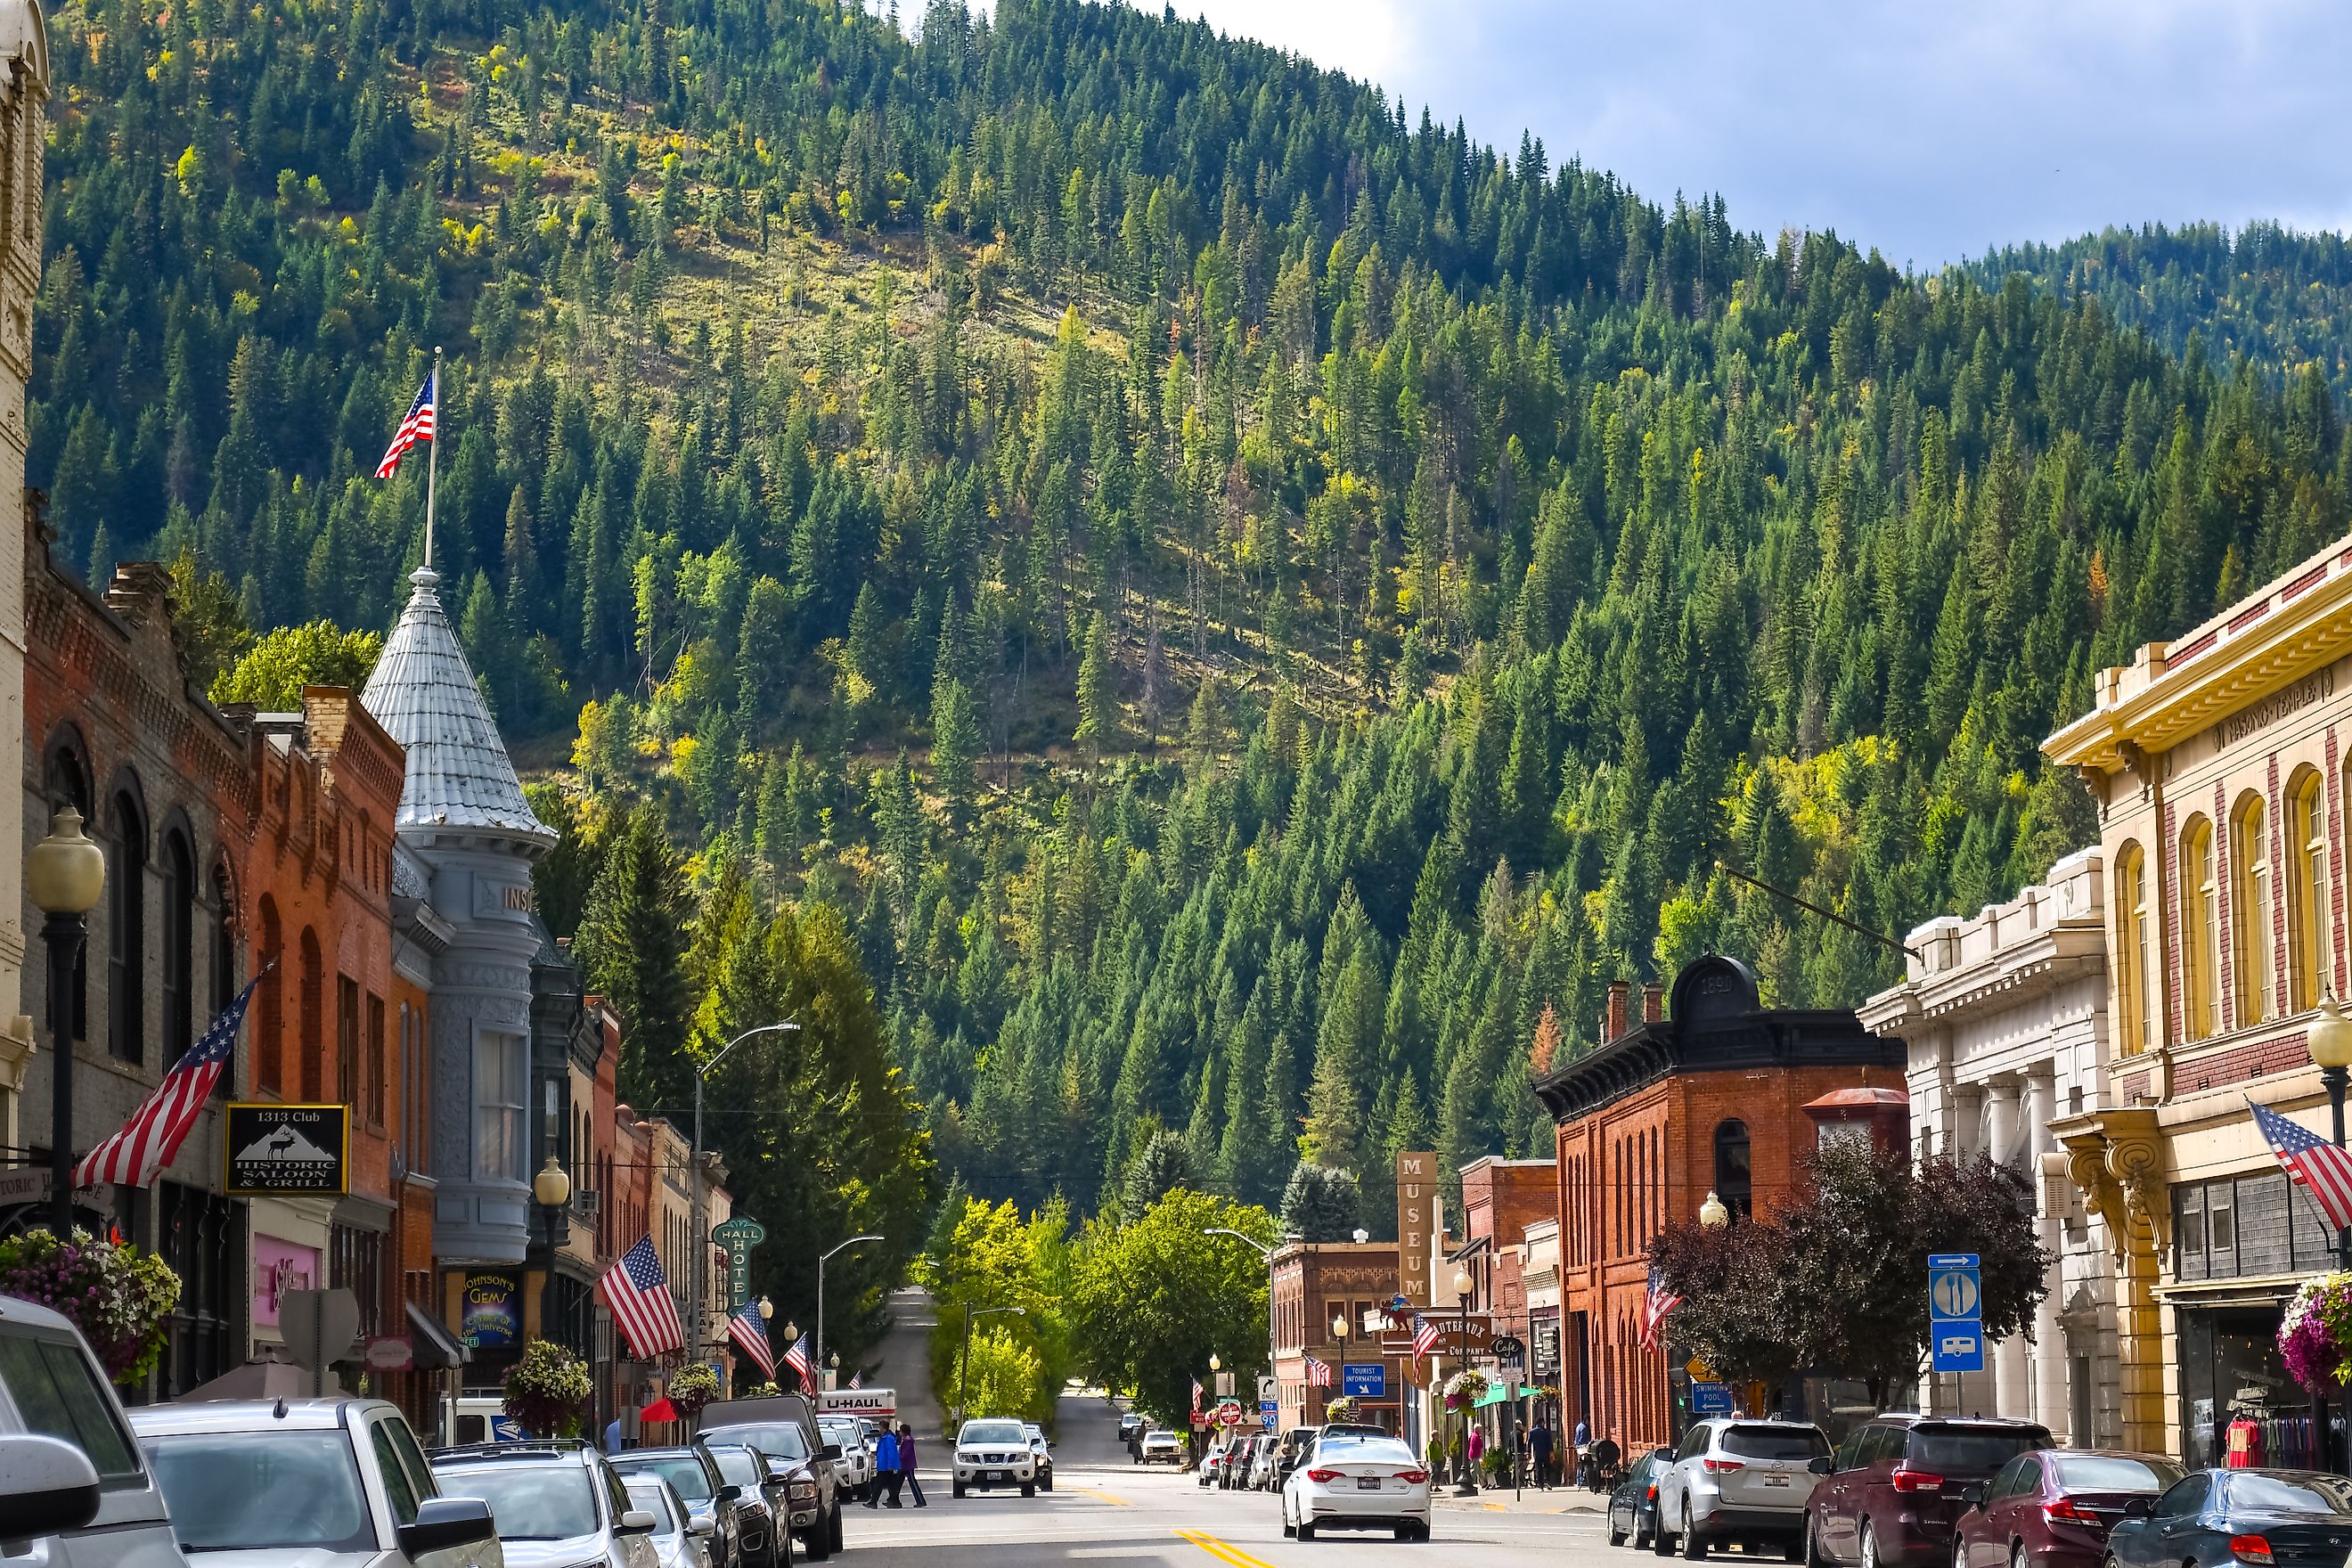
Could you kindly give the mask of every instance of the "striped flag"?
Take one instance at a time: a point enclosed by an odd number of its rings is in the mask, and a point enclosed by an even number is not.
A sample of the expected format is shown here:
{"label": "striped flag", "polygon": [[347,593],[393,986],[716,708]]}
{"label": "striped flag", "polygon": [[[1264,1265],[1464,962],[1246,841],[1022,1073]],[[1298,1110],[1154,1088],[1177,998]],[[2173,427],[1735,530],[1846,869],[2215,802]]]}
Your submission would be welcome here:
{"label": "striped flag", "polygon": [[684,1349],[685,1338],[676,1302],[649,1234],[630,1248],[600,1281],[605,1300],[636,1359],[648,1361],[667,1352]]}
{"label": "striped flag", "polygon": [[1428,1321],[1423,1315],[1416,1312],[1412,1317],[1413,1334],[1412,1344],[1412,1355],[1416,1363],[1424,1359],[1440,1342],[1441,1333],[1437,1326]]}
{"label": "striped flag", "polygon": [[854,1390],[862,1388],[862,1372],[853,1373],[846,1387]]}
{"label": "striped flag", "polygon": [[1309,1386],[1329,1387],[1333,1384],[1332,1368],[1318,1358],[1309,1355],[1305,1358],[1306,1381]]}
{"label": "striped flag", "polygon": [[407,413],[399,426],[375,473],[376,479],[385,479],[394,476],[404,457],[415,443],[436,438],[437,370],[428,374]]}
{"label": "striped flag", "polygon": [[730,1317],[728,1327],[728,1336],[760,1369],[764,1380],[773,1381],[775,1360],[774,1351],[755,1302],[745,1306]]}
{"label": "striped flag", "polygon": [[813,1361],[807,1334],[803,1332],[785,1352],[783,1361],[795,1371],[804,1387],[814,1390],[815,1384]]}
{"label": "striped flag", "polygon": [[75,1166],[73,1178],[77,1190],[111,1182],[142,1188],[173,1161],[233,1057],[236,1040],[259,975],[254,978],[178,1060],[123,1127],[84,1156]]}
{"label": "striped flag", "polygon": [[2352,1226],[2352,1154],[2283,1115],[2249,1099],[2248,1102],[2258,1125],[2290,1179],[2305,1186],[2331,1225],[2340,1230]]}
{"label": "striped flag", "polygon": [[1191,1379],[1192,1414],[1196,1419],[1202,1412],[1202,1399],[1204,1389],[1198,1377]]}
{"label": "striped flag", "polygon": [[1649,1268],[1640,1341],[1643,1348],[1655,1351],[1661,1348],[1661,1332],[1664,1320],[1682,1300],[1681,1296],[1668,1289],[1658,1269],[1654,1265]]}

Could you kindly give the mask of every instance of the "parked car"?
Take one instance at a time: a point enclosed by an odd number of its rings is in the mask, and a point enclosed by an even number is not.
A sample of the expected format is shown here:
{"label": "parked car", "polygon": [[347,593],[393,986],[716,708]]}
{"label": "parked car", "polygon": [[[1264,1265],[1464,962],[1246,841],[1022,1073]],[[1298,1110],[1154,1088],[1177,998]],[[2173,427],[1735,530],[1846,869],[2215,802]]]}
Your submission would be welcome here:
{"label": "parked car", "polygon": [[1318,1428],[1299,1426],[1280,1434],[1273,1464],[1269,1489],[1280,1492],[1289,1475],[1308,1450],[1318,1434]]}
{"label": "parked car", "polygon": [[1118,1438],[1123,1447],[1139,1436],[1146,1425],[1145,1418],[1136,1412],[1127,1411],[1120,1414],[1118,1426]]}
{"label": "parked car", "polygon": [[1024,1429],[1028,1440],[1039,1489],[1047,1492],[1054,1491],[1054,1465],[1051,1442],[1037,1424],[1024,1424]]}
{"label": "parked car", "polygon": [[633,1507],[653,1515],[655,1522],[647,1536],[656,1550],[660,1568],[710,1568],[708,1547],[710,1527],[694,1523],[685,1503],[669,1483],[656,1475],[638,1475],[624,1481]]}
{"label": "parked car", "polygon": [[576,1438],[489,1444],[436,1451],[429,1463],[444,1495],[481,1499],[490,1509],[509,1568],[659,1568],[659,1555],[650,1538],[656,1516],[631,1504],[625,1486],[602,1454]]}
{"label": "parked car", "polygon": [[1323,1528],[1389,1528],[1399,1541],[1427,1539],[1431,1531],[1429,1473],[1423,1461],[1402,1441],[1387,1436],[1367,1436],[1347,1434],[1318,1436],[1304,1462],[1291,1472],[1282,1493],[1284,1535],[1309,1542]]}
{"label": "parked car", "polygon": [[60,1568],[186,1568],[166,1513],[166,1495],[132,1434],[113,1387],[73,1322],[54,1310],[12,1297],[0,1303],[0,1536],[29,1563],[38,1561]]}
{"label": "parked car", "polygon": [[1625,1545],[1629,1539],[1636,1550],[1652,1547],[1655,1533],[1659,1477],[1674,1463],[1675,1449],[1659,1447],[1635,1461],[1625,1480],[1611,1492],[1607,1525],[1610,1545]]}
{"label": "parked car", "polygon": [[1962,1491],[1972,1482],[1989,1479],[2021,1453],[2049,1449],[2053,1444],[2047,1428],[2027,1421],[1885,1414],[1850,1434],[1832,1456],[1812,1461],[1818,1481],[1806,1510],[1806,1559],[1814,1563],[1853,1563],[1864,1568],[1946,1568]]}
{"label": "parked car", "polygon": [[959,1433],[952,1458],[951,1484],[954,1497],[963,1498],[969,1489],[986,1490],[1017,1486],[1023,1497],[1034,1497],[1036,1489],[1035,1461],[1022,1424],[1017,1419],[982,1417],[966,1421]]}
{"label": "parked car", "polygon": [[628,1449],[610,1458],[624,1479],[639,1475],[656,1476],[669,1483],[688,1507],[690,1524],[708,1524],[711,1568],[742,1568],[740,1489],[723,1479],[715,1458],[700,1441],[678,1447]]}
{"label": "parked car", "polygon": [[876,1485],[875,1447],[866,1431],[866,1423],[856,1417],[819,1415],[818,1427],[825,1444],[841,1448],[843,1457],[836,1464],[842,1488],[852,1498],[862,1501],[871,1494]]}
{"label": "parked car", "polygon": [[1196,1485],[1205,1488],[1214,1484],[1224,1468],[1230,1455],[1230,1439],[1222,1435],[1213,1439],[1196,1471]]}
{"label": "parked car", "polygon": [[1693,1423],[1668,1465],[1658,1472],[1653,1535],[1654,1551],[1665,1556],[1678,1542],[1688,1560],[1705,1560],[1711,1545],[1738,1542],[1751,1552],[1762,1544],[1779,1544],[1791,1562],[1799,1558],[1805,1534],[1806,1504],[1818,1479],[1811,1462],[1830,1456],[1831,1447],[1821,1429],[1809,1424],[1717,1416]]}
{"label": "parked car", "polygon": [[[803,1402],[794,1397],[788,1401],[739,1401],[730,1403],[745,1417],[723,1424],[711,1419],[707,1406],[701,1436],[708,1445],[741,1444],[760,1450],[772,1471],[782,1472],[789,1492],[791,1528],[812,1560],[823,1560],[844,1547],[840,1462],[845,1453],[839,1446],[826,1441]],[[751,1415],[751,1406],[787,1405],[763,1419]]]}
{"label": "parked car", "polygon": [[765,1454],[743,1443],[706,1439],[706,1445],[726,1482],[739,1488],[739,1508],[743,1522],[743,1562],[746,1568],[780,1568],[791,1560],[792,1503],[782,1476],[771,1473]]}
{"label": "parked car", "polygon": [[[399,1408],[380,1399],[334,1398],[295,1402],[226,1401],[144,1407],[130,1417],[170,1515],[170,1531],[198,1568],[264,1567],[298,1562],[307,1568],[501,1568],[505,1560],[489,1506],[476,1498],[446,1497]],[[110,1566],[119,1560],[110,1543],[100,1560]]]}
{"label": "parked car", "polygon": [[2276,1469],[2210,1469],[2189,1472],[2155,1499],[2133,1499],[2109,1532],[2105,1561],[2115,1568],[2214,1568],[2232,1564],[2337,1568],[2352,1546],[2352,1482],[2341,1477],[2308,1471]]}
{"label": "parked car", "polygon": [[1279,1447],[1279,1439],[1273,1432],[1261,1433],[1253,1442],[1248,1469],[1242,1484],[1249,1490],[1271,1490],[1275,1458]]}
{"label": "parked car", "polygon": [[2053,1449],[2018,1455],[1988,1483],[1969,1483],[1960,1489],[1961,1510],[1955,1523],[1954,1568],[2100,1568],[2110,1530],[2135,1500],[2155,1498],[2183,1478],[2180,1466],[2167,1458],[2152,1455]]}
{"label": "parked car", "polygon": [[1174,1432],[1165,1429],[1155,1429],[1146,1432],[1141,1441],[1139,1464],[1166,1463],[1181,1467],[1184,1456],[1183,1447]]}

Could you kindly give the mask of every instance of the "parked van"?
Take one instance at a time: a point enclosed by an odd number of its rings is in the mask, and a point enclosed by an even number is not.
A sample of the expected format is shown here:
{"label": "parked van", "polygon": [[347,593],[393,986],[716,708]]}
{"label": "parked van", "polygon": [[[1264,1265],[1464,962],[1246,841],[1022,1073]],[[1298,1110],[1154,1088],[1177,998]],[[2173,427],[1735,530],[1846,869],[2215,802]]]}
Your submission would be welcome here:
{"label": "parked van", "polygon": [[188,1568],[168,1521],[164,1499],[130,1428],[111,1384],[74,1324],[59,1314],[25,1300],[0,1296],[0,1552],[21,1559],[38,1547],[48,1568]]}

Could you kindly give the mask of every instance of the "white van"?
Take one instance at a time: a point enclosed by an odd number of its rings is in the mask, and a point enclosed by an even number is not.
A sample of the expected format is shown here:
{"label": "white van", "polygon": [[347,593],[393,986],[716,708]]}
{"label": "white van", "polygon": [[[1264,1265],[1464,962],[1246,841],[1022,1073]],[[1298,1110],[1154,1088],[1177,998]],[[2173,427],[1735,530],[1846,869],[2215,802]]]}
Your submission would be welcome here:
{"label": "white van", "polygon": [[52,1310],[21,1299],[0,1297],[0,1552],[17,1559],[37,1552],[49,1568],[187,1568],[167,1518],[166,1504],[102,1369],[72,1322]]}

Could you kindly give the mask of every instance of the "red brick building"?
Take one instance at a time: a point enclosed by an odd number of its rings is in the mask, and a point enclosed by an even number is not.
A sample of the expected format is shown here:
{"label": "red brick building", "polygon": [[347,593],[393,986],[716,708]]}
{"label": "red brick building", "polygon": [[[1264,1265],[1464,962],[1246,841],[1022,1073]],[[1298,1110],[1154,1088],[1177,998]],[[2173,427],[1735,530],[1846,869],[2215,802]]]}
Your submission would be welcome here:
{"label": "red brick building", "polygon": [[[1366,1315],[1376,1306],[1385,1306],[1398,1292],[1399,1254],[1396,1243],[1365,1243],[1286,1244],[1277,1247],[1269,1260],[1269,1306],[1273,1360],[1282,1429],[1322,1420],[1324,1401],[1342,1394],[1338,1371],[1346,1364],[1382,1363],[1382,1396],[1360,1400],[1367,1419],[1400,1431],[1406,1357],[1382,1355],[1378,1335],[1365,1331]],[[1332,1387],[1310,1385],[1305,1359],[1311,1354],[1335,1369]],[[1236,1389],[1247,1408],[1252,1391]],[[1347,1325],[1344,1338],[1333,1331],[1336,1322]]]}
{"label": "red brick building", "polygon": [[1631,988],[1613,984],[1601,1030],[1605,1043],[1543,1078],[1535,1090],[1555,1117],[1560,1263],[1562,1406],[1564,1420],[1590,1419],[1595,1436],[1613,1436],[1630,1453],[1673,1438],[1687,1402],[1678,1358],[1641,1345],[1650,1238],[1667,1226],[1692,1221],[1711,1192],[1738,1218],[1769,1214],[1790,1194],[1817,1131],[1806,1105],[1875,1075],[1881,1087],[1901,1083],[1905,1045],[1864,1031],[1853,1011],[1764,1009],[1752,973],[1736,960],[1711,955],[1694,962],[1675,980],[1671,1010],[1656,986],[1645,990],[1640,1020],[1631,1017]]}

